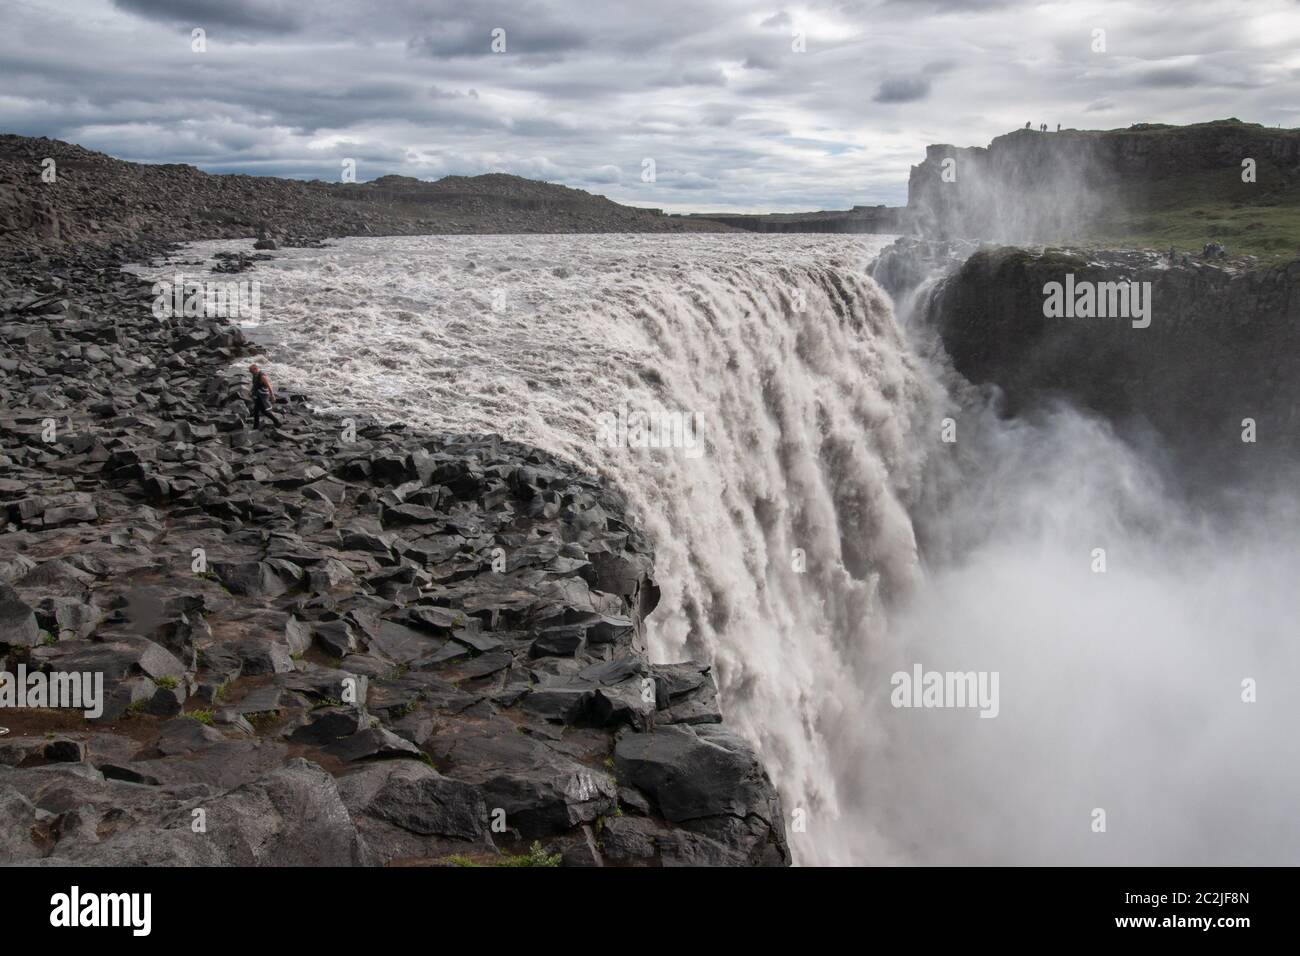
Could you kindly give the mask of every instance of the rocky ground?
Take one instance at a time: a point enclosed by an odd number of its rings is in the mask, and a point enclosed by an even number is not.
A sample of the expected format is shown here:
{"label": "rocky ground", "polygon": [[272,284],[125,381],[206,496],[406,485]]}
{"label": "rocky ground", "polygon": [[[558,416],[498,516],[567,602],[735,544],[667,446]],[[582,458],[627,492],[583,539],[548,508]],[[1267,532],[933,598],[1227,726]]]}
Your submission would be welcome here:
{"label": "rocky ground", "polygon": [[354,235],[412,235],[454,233],[562,233],[732,231],[730,226],[621,205],[585,191],[504,174],[446,177],[433,183],[392,175],[365,182],[339,183],[341,166],[321,173],[331,181],[302,181],[242,175],[210,175],[185,164],[133,164],[64,141],[0,134],[0,250],[102,245],[151,237],[168,241],[251,237],[265,226],[274,236],[323,237]]}
{"label": "rocky ground", "polygon": [[117,268],[160,251],[156,246],[117,244],[62,257],[28,249],[8,256],[0,283],[0,672],[103,673],[104,713],[94,720],[75,710],[0,708],[0,864],[786,864],[789,858],[778,797],[750,746],[723,725],[708,666],[648,664],[642,630],[658,599],[651,546],[627,521],[623,499],[598,479],[534,450],[493,437],[417,434],[399,425],[318,417],[297,394],[277,396],[282,427],[248,428],[242,334],[221,319],[154,318],[148,285]]}

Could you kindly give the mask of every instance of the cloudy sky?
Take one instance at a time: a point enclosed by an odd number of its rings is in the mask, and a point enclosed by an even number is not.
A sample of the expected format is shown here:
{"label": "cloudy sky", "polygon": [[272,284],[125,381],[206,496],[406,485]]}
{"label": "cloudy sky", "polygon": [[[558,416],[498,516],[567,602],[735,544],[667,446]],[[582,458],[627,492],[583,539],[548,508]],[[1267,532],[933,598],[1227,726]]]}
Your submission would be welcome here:
{"label": "cloudy sky", "polygon": [[[139,162],[189,162],[206,170],[337,180],[343,158],[356,158],[359,180],[394,172],[423,178],[502,171],[588,189],[619,201],[668,209],[782,211],[905,201],[908,170],[935,141],[977,146],[1028,121],[1083,128],[1114,128],[1138,122],[1191,122],[1232,116],[1272,126],[1300,126],[1300,5],[1294,0],[1033,3],[1016,0],[814,0],[798,3],[704,0],[3,0],[0,39],[0,131],[61,138]],[[644,160],[654,159],[655,182],[642,182]],[[195,51],[195,29],[204,31],[206,50]],[[1104,30],[1104,51],[1094,49],[1097,30]]]}

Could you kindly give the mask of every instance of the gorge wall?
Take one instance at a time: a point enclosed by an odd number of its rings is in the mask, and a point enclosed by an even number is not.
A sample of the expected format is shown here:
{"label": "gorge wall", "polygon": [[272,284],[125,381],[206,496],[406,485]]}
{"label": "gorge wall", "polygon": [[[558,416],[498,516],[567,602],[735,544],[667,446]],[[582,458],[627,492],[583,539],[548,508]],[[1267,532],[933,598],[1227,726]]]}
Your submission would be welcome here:
{"label": "gorge wall", "polygon": [[[1183,475],[1208,483],[1247,479],[1300,456],[1300,260],[1247,271],[1194,260],[1170,265],[1164,257],[1143,253],[1087,253],[1057,250],[1034,252],[1004,247],[978,250],[939,285],[929,304],[929,321],[938,331],[955,368],[972,383],[993,383],[1003,391],[1006,414],[1023,413],[1054,398],[1067,399],[1109,419],[1133,441],[1157,435]],[[1080,289],[1085,283],[1149,284],[1150,325],[1136,329],[1129,317],[1045,317],[1046,286],[1065,282],[1068,275]],[[1242,442],[1244,418],[1257,423],[1257,442]]]}
{"label": "gorge wall", "polygon": [[1167,188],[1184,191],[1190,201],[1205,187],[1227,189],[1241,182],[1243,158],[1257,162],[1260,192],[1291,193],[1300,188],[1300,129],[1270,129],[1232,119],[1179,127],[1147,124],[1116,130],[1015,131],[995,138],[988,147],[928,146],[925,161],[911,168],[907,208],[922,235],[940,238],[980,238],[1014,242],[1077,241],[1091,226],[1127,207],[1142,207]]}

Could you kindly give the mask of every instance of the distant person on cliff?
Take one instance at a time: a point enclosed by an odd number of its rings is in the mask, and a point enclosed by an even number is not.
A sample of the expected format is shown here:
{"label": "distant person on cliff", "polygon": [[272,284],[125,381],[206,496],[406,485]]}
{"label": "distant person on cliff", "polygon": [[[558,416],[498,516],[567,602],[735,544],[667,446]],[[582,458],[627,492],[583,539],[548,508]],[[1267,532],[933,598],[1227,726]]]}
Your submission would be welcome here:
{"label": "distant person on cliff", "polygon": [[272,410],[272,405],[274,401],[274,393],[268,377],[257,364],[251,364],[249,368],[251,379],[252,407],[253,415],[253,428],[257,430],[260,426],[260,417],[264,414],[276,427],[280,427],[282,423]]}
{"label": "distant person on cliff", "polygon": [[1024,129],[1028,130],[1031,128],[1031,124],[1028,120],[1025,125]]}

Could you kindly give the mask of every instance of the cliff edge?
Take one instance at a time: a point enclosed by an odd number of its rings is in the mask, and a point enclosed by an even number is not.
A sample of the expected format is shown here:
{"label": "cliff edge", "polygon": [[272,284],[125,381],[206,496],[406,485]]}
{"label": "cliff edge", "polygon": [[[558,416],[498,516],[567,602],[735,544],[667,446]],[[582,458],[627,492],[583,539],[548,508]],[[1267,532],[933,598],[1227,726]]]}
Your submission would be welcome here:
{"label": "cliff edge", "polygon": [[1199,252],[1207,242],[1218,241],[1232,252],[1267,257],[1300,256],[1300,129],[1273,129],[1230,119],[1185,126],[1146,124],[1118,130],[1015,131],[997,138],[986,148],[933,145],[910,173],[908,209],[922,235],[932,238],[983,239],[1015,243],[1059,243]]}

